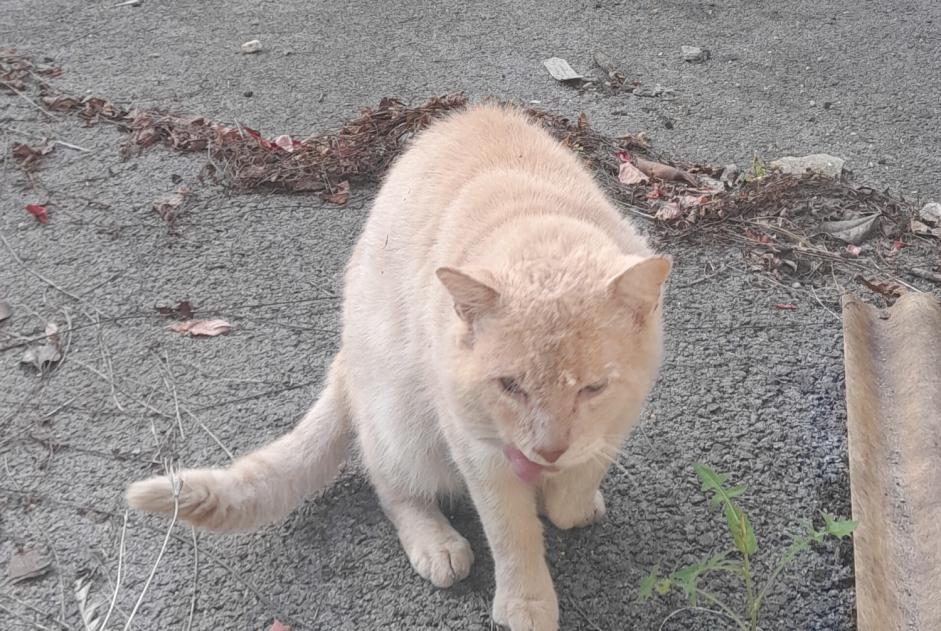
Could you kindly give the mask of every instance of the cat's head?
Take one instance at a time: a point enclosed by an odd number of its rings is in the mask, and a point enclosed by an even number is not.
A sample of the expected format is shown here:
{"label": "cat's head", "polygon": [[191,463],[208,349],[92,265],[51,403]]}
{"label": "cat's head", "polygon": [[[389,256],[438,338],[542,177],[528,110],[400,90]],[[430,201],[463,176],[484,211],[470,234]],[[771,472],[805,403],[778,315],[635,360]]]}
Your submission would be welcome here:
{"label": "cat's head", "polygon": [[514,470],[526,482],[544,472],[569,467],[595,458],[610,459],[634,421],[655,377],[662,355],[660,303],[663,285],[671,269],[671,259],[665,256],[627,257],[599,261],[589,253],[576,263],[544,260],[501,270],[440,268],[436,274],[453,298],[455,343],[446,360],[449,381],[462,409],[463,429],[475,438],[502,448]]}

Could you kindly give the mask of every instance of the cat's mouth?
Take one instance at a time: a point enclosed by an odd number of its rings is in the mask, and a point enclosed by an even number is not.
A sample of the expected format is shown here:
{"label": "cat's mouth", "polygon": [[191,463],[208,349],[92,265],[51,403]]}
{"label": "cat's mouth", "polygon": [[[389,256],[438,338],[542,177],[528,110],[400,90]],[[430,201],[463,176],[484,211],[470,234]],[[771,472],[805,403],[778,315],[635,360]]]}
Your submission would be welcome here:
{"label": "cat's mouth", "polygon": [[512,446],[508,445],[504,447],[503,452],[515,475],[523,482],[527,484],[532,485],[536,483],[544,473],[554,473],[558,471],[558,467],[538,464],[528,459],[520,450]]}

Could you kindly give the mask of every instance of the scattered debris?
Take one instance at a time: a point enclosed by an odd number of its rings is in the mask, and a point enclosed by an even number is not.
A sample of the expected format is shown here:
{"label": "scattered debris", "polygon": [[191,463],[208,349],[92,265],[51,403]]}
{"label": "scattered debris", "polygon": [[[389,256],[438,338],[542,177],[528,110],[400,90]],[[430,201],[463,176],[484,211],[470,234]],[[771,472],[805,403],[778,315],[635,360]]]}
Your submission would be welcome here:
{"label": "scattered debris", "polygon": [[334,191],[329,193],[325,192],[322,195],[322,199],[327,202],[338,205],[344,205],[347,203],[349,195],[349,181],[341,181],[336,187]]}
{"label": "scattered debris", "polygon": [[870,215],[866,215],[844,220],[825,222],[820,225],[820,232],[839,240],[854,245],[860,245],[869,239],[878,229],[881,215],[877,213]]}
{"label": "scattered debris", "polygon": [[774,305],[776,309],[782,310],[793,311],[797,310],[797,305],[790,303],[778,303]]}
{"label": "scattered debris", "polygon": [[262,46],[260,41],[256,39],[246,42],[241,45],[241,52],[244,54],[252,54],[260,52],[262,50]]}
{"label": "scattered debris", "polygon": [[666,88],[656,83],[653,87],[645,86],[638,86],[633,89],[634,96],[645,98],[660,98],[664,100],[672,100],[676,98],[676,91],[671,88]]}
{"label": "scattered debris", "polygon": [[826,154],[812,154],[802,157],[786,156],[771,162],[770,167],[785,174],[796,175],[803,175],[809,172],[833,178],[841,177],[845,160]]}
{"label": "scattered debris", "polygon": [[48,217],[46,207],[45,205],[35,204],[29,204],[25,206],[27,212],[35,217],[40,224],[48,224]]}
{"label": "scattered debris", "polygon": [[278,620],[275,619],[267,631],[292,631],[292,627],[284,624]]}
{"label": "scattered debris", "polygon": [[924,205],[919,211],[919,216],[922,221],[935,225],[941,225],[941,203],[935,202],[931,202]]}
{"label": "scattered debris", "polygon": [[583,80],[583,76],[575,71],[566,60],[557,57],[553,57],[543,61],[543,64],[553,78],[560,82],[564,83]]}
{"label": "scattered debris", "polygon": [[233,326],[226,321],[218,318],[213,320],[188,320],[169,326],[168,329],[184,335],[197,336],[215,336],[229,332]]}
{"label": "scattered debris", "polygon": [[55,323],[51,322],[45,326],[45,344],[30,347],[26,350],[20,362],[35,366],[41,372],[47,364],[53,364],[62,360],[61,340],[58,332],[58,328]]}
{"label": "scattered debris", "polygon": [[175,192],[162,195],[153,201],[152,206],[153,211],[157,214],[172,228],[175,222],[176,214],[177,209],[182,205],[190,193],[190,189],[185,186],[181,186]]}
{"label": "scattered debris", "polygon": [[183,320],[188,320],[192,318],[193,314],[193,307],[189,301],[181,301],[174,307],[160,306],[154,307],[161,316],[169,318],[171,317]]}
{"label": "scattered debris", "polygon": [[51,562],[41,556],[35,548],[30,548],[22,551],[14,552],[9,560],[8,569],[8,579],[10,583],[16,583],[25,580],[42,576],[49,572],[51,568]]}
{"label": "scattered debris", "polygon": [[13,311],[11,305],[4,300],[0,300],[0,323],[11,317]]}
{"label": "scattered debris", "polygon": [[708,50],[699,47],[685,45],[680,47],[684,62],[695,63],[701,63],[705,61],[709,58],[710,54]]}

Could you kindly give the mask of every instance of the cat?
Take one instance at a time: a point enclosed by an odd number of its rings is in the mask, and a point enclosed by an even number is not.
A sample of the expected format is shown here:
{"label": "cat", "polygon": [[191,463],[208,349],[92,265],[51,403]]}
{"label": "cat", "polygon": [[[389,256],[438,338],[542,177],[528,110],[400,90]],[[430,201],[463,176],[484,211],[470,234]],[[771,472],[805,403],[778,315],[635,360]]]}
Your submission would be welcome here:
{"label": "cat", "polygon": [[341,346],[330,367],[320,398],[290,433],[220,469],[191,469],[131,484],[126,495],[130,505],[150,512],[173,513],[196,526],[220,531],[250,529],[280,519],[335,477],[356,441],[383,510],[395,526],[406,555],[417,573],[438,587],[448,587],[468,576],[475,556],[467,540],[452,527],[436,501],[468,492],[479,514],[496,568],[492,620],[514,631],[556,631],[559,605],[545,557],[540,513],[559,529],[586,526],[606,512],[599,485],[627,433],[635,423],[661,364],[663,342],[661,297],[673,260],[655,253],[608,200],[579,159],[519,110],[507,105],[477,104],[435,123],[419,134],[388,172],[346,269]]}

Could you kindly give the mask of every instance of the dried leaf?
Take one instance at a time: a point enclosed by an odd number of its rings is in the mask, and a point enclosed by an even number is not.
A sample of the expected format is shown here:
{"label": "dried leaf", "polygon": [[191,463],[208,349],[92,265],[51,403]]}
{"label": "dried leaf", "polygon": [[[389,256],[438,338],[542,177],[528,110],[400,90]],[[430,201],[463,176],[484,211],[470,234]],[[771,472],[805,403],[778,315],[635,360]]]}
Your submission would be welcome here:
{"label": "dried leaf", "polygon": [[857,275],[855,279],[866,287],[871,291],[884,297],[891,302],[893,302],[907,292],[907,289],[898,284],[884,281],[879,281],[875,279],[867,279],[861,275]]}
{"label": "dried leaf", "polygon": [[90,602],[88,597],[91,587],[93,573],[85,571],[79,575],[74,584],[74,592],[78,607],[85,631],[100,631],[104,621],[102,614],[103,605],[107,602],[105,599],[100,599],[96,602]]}
{"label": "dried leaf", "polygon": [[337,185],[335,190],[331,193],[323,195],[323,200],[327,202],[339,205],[343,205],[347,203],[349,195],[349,181],[342,181]]}
{"label": "dried leaf", "polygon": [[20,363],[32,364],[37,370],[42,371],[46,364],[54,364],[62,359],[61,342],[58,332],[58,328],[55,324],[51,322],[47,324],[45,331],[45,344],[29,347],[24,353]]}
{"label": "dried leaf", "polygon": [[941,239],[941,227],[933,228],[918,220],[912,218],[911,223],[911,229],[914,234],[925,236],[930,236]]}
{"label": "dried leaf", "polygon": [[676,202],[671,201],[660,205],[655,215],[655,219],[662,221],[669,221],[674,220],[682,216],[682,210]]}
{"label": "dried leaf", "polygon": [[188,320],[169,326],[170,330],[186,335],[195,336],[216,336],[230,331],[233,326],[226,321],[218,318],[213,320]]}
{"label": "dried leaf", "polygon": [[647,182],[649,178],[633,164],[629,161],[625,161],[620,163],[618,178],[621,183],[631,185]]}
{"label": "dried leaf", "polygon": [[176,215],[175,211],[182,205],[190,193],[190,189],[186,186],[182,186],[175,192],[162,195],[153,201],[152,208],[163,220],[169,224],[173,223]]}
{"label": "dried leaf", "polygon": [[861,253],[862,249],[858,246],[851,244],[846,246],[846,250],[850,255],[854,257],[858,257]]}
{"label": "dried leaf", "polygon": [[34,216],[41,224],[48,224],[48,218],[46,206],[37,204],[28,204],[25,208],[27,212]]}
{"label": "dried leaf", "polygon": [[268,629],[268,631],[292,631],[292,627],[284,624],[278,620],[276,618]]}
{"label": "dried leaf", "polygon": [[679,181],[687,183],[691,186],[698,187],[699,183],[694,176],[687,172],[671,166],[656,162],[643,159],[638,157],[634,161],[638,169],[647,175],[665,181]]}
{"label": "dried leaf", "polygon": [[8,578],[11,583],[15,583],[21,581],[42,576],[50,570],[51,566],[50,561],[42,557],[34,547],[20,552],[15,552],[11,557],[8,566]]}
{"label": "dried leaf", "polygon": [[12,307],[6,301],[0,300],[0,322],[3,322],[11,316],[13,312]]}
{"label": "dried leaf", "polygon": [[26,171],[32,171],[36,169],[44,156],[48,154],[54,149],[55,145],[50,143],[44,145],[38,149],[30,146],[24,143],[14,143],[11,150],[11,154],[14,161],[19,167]]}
{"label": "dried leaf", "polygon": [[774,305],[777,309],[781,310],[794,311],[797,309],[797,305],[790,303],[778,303]]}
{"label": "dried leaf", "polygon": [[852,219],[821,223],[820,232],[847,243],[854,245],[860,245],[872,236],[874,232],[878,227],[881,214],[875,214],[858,217]]}

